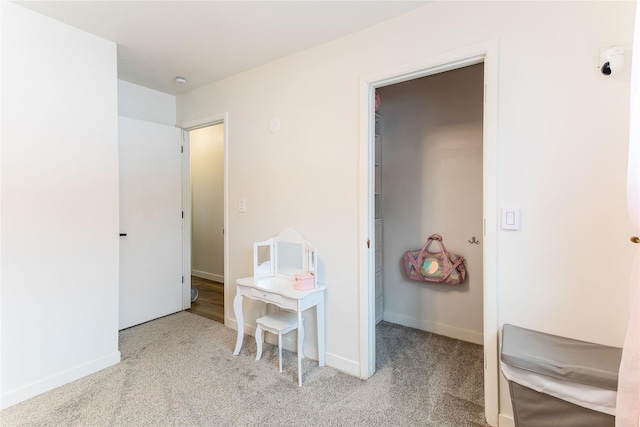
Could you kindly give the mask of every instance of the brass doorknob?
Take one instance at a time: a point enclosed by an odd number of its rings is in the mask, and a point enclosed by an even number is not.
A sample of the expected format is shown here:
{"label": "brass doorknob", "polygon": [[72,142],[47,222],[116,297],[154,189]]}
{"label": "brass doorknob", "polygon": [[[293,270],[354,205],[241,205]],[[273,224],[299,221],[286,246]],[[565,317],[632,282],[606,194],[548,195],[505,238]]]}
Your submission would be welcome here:
{"label": "brass doorknob", "polygon": [[636,244],[640,243],[640,238],[637,236],[632,236],[630,239],[630,241]]}

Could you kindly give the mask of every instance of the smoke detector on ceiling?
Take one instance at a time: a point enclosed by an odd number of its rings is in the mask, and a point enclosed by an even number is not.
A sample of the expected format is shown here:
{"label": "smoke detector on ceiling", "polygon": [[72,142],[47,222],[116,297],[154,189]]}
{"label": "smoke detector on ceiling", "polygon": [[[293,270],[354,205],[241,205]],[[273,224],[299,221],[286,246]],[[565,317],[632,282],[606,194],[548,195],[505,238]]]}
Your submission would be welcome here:
{"label": "smoke detector on ceiling", "polygon": [[175,78],[175,81],[179,84],[186,84],[187,81],[186,78],[178,76],[178,77]]}

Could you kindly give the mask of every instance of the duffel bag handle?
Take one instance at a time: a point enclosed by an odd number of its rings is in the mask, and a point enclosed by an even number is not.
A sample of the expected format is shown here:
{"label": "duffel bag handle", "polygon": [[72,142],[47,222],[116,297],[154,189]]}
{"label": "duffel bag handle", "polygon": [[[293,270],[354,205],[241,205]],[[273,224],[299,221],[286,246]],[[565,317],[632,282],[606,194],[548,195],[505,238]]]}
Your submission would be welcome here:
{"label": "duffel bag handle", "polygon": [[454,268],[451,263],[450,256],[443,242],[442,236],[438,234],[432,234],[427,241],[423,247],[420,252],[420,260],[424,253],[428,253],[435,254],[440,252],[433,252],[429,251],[429,247],[432,242],[436,242],[440,246],[440,251],[443,256],[444,270],[449,272]]}

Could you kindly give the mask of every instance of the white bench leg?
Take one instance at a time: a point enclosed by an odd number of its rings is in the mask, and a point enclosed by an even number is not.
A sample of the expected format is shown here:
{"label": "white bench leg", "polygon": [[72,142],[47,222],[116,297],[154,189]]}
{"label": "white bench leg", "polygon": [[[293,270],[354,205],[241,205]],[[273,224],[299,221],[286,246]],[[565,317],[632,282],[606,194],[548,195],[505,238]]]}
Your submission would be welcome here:
{"label": "white bench leg", "polygon": [[282,372],[282,335],[280,332],[278,335],[278,339],[279,357],[279,372]]}
{"label": "white bench leg", "polygon": [[256,330],[255,338],[256,340],[257,349],[256,358],[255,360],[260,360],[262,353],[263,335],[263,331],[260,325],[258,323]]}
{"label": "white bench leg", "polygon": [[304,332],[304,328],[301,316],[299,316],[300,321],[298,325],[297,342],[297,349],[298,355],[297,353],[298,363],[298,379],[299,387],[302,387],[302,364],[303,350]]}

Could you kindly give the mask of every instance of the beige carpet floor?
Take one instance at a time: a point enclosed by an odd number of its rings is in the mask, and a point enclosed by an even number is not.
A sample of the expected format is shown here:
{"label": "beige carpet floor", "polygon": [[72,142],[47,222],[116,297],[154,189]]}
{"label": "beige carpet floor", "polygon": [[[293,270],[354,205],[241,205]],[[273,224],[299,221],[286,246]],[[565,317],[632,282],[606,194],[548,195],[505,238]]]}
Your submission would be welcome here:
{"label": "beige carpet floor", "polygon": [[246,336],[240,356],[232,356],[236,332],[217,322],[186,312],[182,312],[125,330],[120,333],[121,363],[6,409],[0,413],[0,423],[3,427],[24,426],[416,426],[447,427],[488,426],[484,421],[482,378],[482,347],[429,333],[383,322],[377,327],[377,371],[369,380],[362,380],[328,367],[318,367],[317,362],[307,359],[303,361],[303,388],[297,386],[296,354],[284,350],[284,372],[279,373],[277,347],[265,343],[262,360],[255,362],[255,341]]}

